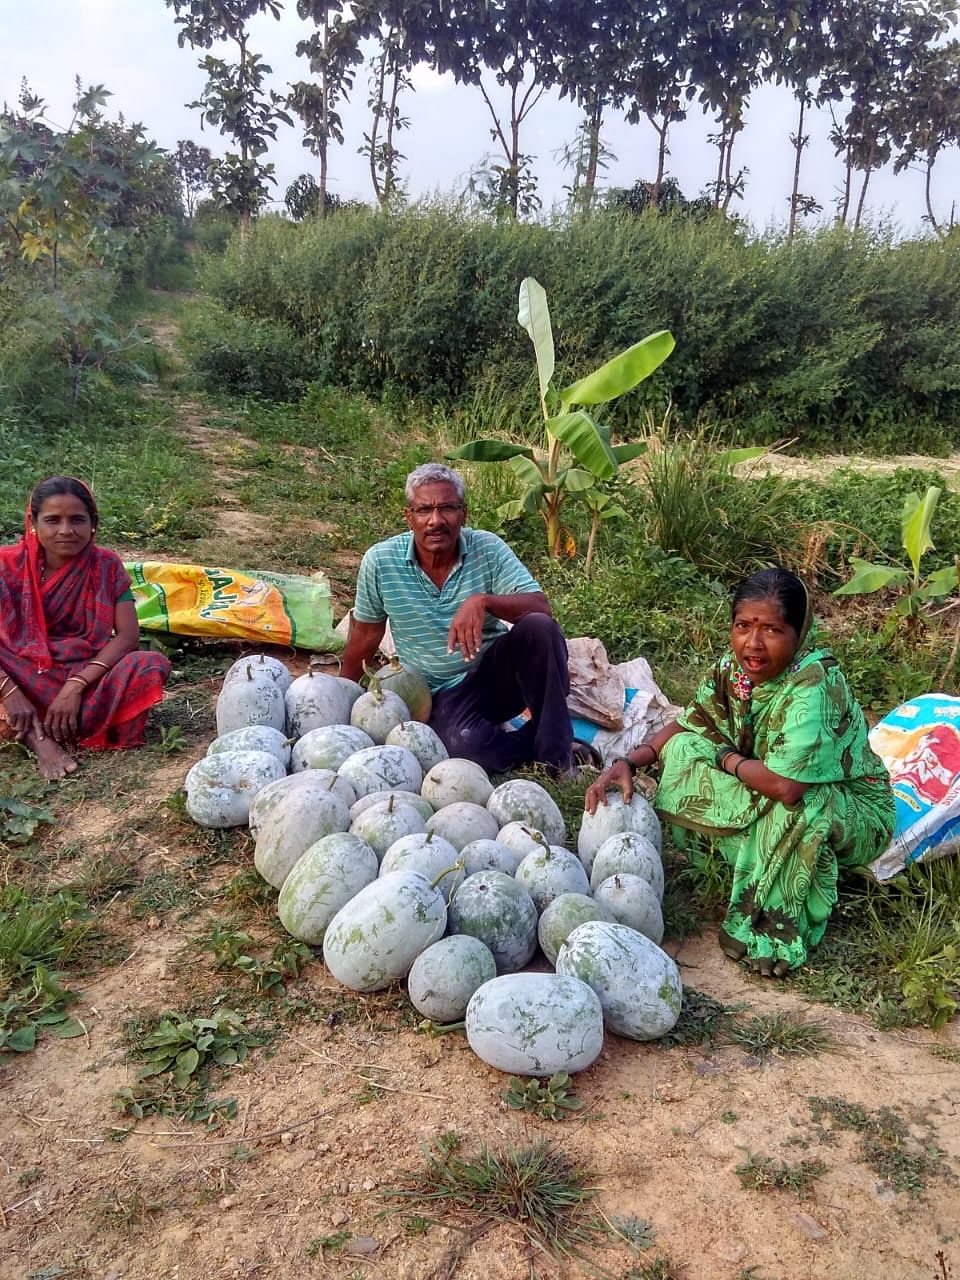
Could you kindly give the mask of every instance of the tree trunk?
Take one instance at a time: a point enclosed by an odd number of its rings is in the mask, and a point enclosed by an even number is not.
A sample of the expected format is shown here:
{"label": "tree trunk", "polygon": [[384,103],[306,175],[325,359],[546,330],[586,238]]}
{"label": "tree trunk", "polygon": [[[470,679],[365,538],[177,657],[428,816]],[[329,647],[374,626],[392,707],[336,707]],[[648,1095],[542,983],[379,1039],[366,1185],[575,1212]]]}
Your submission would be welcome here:
{"label": "tree trunk", "polygon": [[396,186],[396,164],[397,156],[393,143],[393,137],[397,122],[397,102],[401,86],[402,72],[400,64],[397,60],[393,68],[391,94],[389,106],[385,139],[384,159],[385,167],[383,208],[387,208],[394,194]]}
{"label": "tree trunk", "polygon": [[[321,139],[319,157],[320,161],[319,198],[319,217],[324,218],[327,212],[327,174],[330,85],[325,63],[322,65],[320,77],[321,101],[321,112],[320,127]],[[323,49],[329,49],[329,10],[325,10],[323,21]]]}
{"label": "tree trunk", "polygon": [[511,177],[510,200],[511,213],[514,220],[518,218],[520,171],[519,160],[519,140],[520,120],[516,106],[517,88],[514,84],[511,90],[511,138],[509,162],[509,169]]}
{"label": "tree trunk", "polygon": [[713,203],[714,210],[718,210],[720,206],[721,196],[720,195],[723,183],[724,165],[727,141],[725,124],[723,125],[719,136],[718,147],[718,162]]}
{"label": "tree trunk", "polygon": [[846,225],[852,191],[852,145],[848,142],[846,150],[843,196],[838,219],[841,225]]}
{"label": "tree trunk", "polygon": [[795,155],[793,182],[790,200],[790,211],[788,229],[788,239],[792,239],[795,233],[797,220],[797,211],[802,151],[808,141],[803,132],[806,101],[806,82],[804,82],[800,96],[800,104],[797,129],[794,139]]}
{"label": "tree trunk", "polygon": [[599,164],[600,142],[600,135],[604,106],[603,98],[598,98],[587,115],[586,121],[588,140],[588,151],[587,164],[584,179],[584,188],[592,194],[595,190]]}
{"label": "tree trunk", "polygon": [[369,168],[375,196],[381,208],[385,208],[385,200],[384,191],[381,185],[376,160],[379,129],[384,110],[384,102],[387,50],[386,45],[382,50],[377,71],[375,100],[369,140]]}
{"label": "tree trunk", "polygon": [[936,153],[928,152],[927,158],[925,178],[925,200],[928,218],[932,227],[938,235],[941,234],[941,228],[935,216],[932,205],[932,193],[931,189],[932,177],[932,170],[936,157]]}

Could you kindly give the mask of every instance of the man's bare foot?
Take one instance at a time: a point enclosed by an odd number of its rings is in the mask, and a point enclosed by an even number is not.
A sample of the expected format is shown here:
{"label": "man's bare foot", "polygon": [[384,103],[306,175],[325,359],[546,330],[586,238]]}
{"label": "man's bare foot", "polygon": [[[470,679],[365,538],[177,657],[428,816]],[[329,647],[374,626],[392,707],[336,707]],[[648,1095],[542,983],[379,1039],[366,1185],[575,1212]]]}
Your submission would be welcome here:
{"label": "man's bare foot", "polygon": [[59,780],[78,769],[78,765],[75,759],[52,739],[48,737],[39,738],[32,733],[26,736],[26,743],[36,754],[39,773],[43,778],[53,781]]}

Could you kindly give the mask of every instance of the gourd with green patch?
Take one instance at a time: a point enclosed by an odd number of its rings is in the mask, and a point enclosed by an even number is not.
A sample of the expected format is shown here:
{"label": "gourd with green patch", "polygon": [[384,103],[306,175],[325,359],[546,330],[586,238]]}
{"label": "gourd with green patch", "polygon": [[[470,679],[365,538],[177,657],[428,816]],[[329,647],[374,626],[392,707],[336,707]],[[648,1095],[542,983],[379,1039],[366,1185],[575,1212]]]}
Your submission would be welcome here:
{"label": "gourd with green patch", "polygon": [[521,859],[529,853],[538,849],[545,849],[549,847],[549,843],[543,833],[523,823],[517,821],[509,823],[501,828],[497,836],[497,841],[508,848],[517,852]]}
{"label": "gourd with green patch", "polygon": [[387,735],[386,744],[406,747],[415,756],[425,775],[441,761],[449,758],[449,754],[436,732],[427,724],[414,720],[406,720],[393,727]]}
{"label": "gourd with green patch", "polygon": [[327,927],[323,944],[324,961],[334,978],[354,991],[381,990],[405,978],[417,956],[428,946],[444,935],[448,911],[443,894],[424,876],[412,871],[397,871],[368,884],[341,909]]}
{"label": "gourd with green patch", "polygon": [[545,849],[538,849],[527,854],[520,863],[515,873],[516,881],[526,887],[539,914],[556,898],[563,893],[589,894],[590,888],[585,871],[578,857],[567,849],[557,845],[552,845]]}
{"label": "gourd with green patch", "polygon": [[498,833],[496,821],[484,807],[468,802],[456,802],[445,806],[437,811],[427,820],[426,829],[435,833],[451,843],[458,851],[472,840],[481,838],[494,839]]}
{"label": "gourd with green patch", "polygon": [[624,873],[612,876],[600,883],[594,893],[595,899],[609,919],[638,931],[659,945],[663,938],[664,924],[661,905],[654,889],[646,879],[641,876]]}
{"label": "gourd with green patch", "polygon": [[404,747],[382,745],[363,749],[353,754],[339,766],[338,772],[349,779],[355,788],[358,799],[374,792],[384,792],[392,790],[407,790],[420,793],[423,776],[421,768],[415,757]]}
{"label": "gourd with green patch", "polygon": [[195,763],[186,775],[185,783],[187,812],[197,824],[212,828],[226,828],[244,825],[248,822],[251,802],[264,787],[285,777],[284,767],[272,753],[261,751],[225,751],[204,757]]}
{"label": "gourd with green patch", "polygon": [[626,926],[612,922],[594,921],[582,924],[572,932],[561,947],[556,963],[557,972],[576,977],[589,984],[599,998],[606,1026],[617,1034],[640,1041],[658,1039],[673,1029],[680,1015],[682,1000],[682,983],[677,965],[662,949],[647,937]]}
{"label": "gourd with green patch", "polygon": [[412,1004],[424,1016],[439,1024],[456,1022],[463,1019],[470,1000],[476,990],[496,976],[495,960],[489,950],[480,940],[467,935],[450,935],[430,945],[414,961],[407,979],[408,994]]}
{"label": "gourd with green patch", "polygon": [[281,732],[286,729],[286,713],[284,703],[284,694],[279,685],[268,675],[257,678],[254,673],[254,663],[248,662],[234,678],[223,684],[216,702],[216,724],[218,737],[251,725],[267,725]]}
{"label": "gourd with green patch", "polygon": [[294,680],[292,674],[282,661],[271,656],[261,653],[248,655],[235,661],[225,673],[223,680],[224,685],[238,679],[270,680],[277,685],[283,694]]}
{"label": "gourd with green patch", "polygon": [[309,770],[283,777],[263,788],[251,803],[248,823],[252,837],[256,839],[262,826],[274,809],[286,803],[284,798],[295,792],[305,797],[309,794],[333,792],[347,805],[350,801],[350,796],[355,794],[350,783],[328,770]]}
{"label": "gourd with green patch", "polygon": [[552,900],[541,913],[538,925],[538,938],[541,950],[551,964],[555,966],[561,946],[578,926],[588,921],[605,919],[602,908],[593,898],[582,893],[563,893]]}
{"label": "gourd with green patch", "polygon": [[230,732],[214,739],[206,750],[208,755],[218,754],[225,751],[265,751],[275,756],[285,769],[289,766],[291,755],[290,743],[283,733],[267,725],[250,725]]}
{"label": "gourd with green patch", "polygon": [[472,840],[460,850],[460,857],[463,861],[465,877],[483,870],[497,870],[513,877],[524,855],[517,851],[501,843],[498,839],[481,838]]}
{"label": "gourd with green patch", "polygon": [[493,788],[485,771],[473,761],[460,758],[448,758],[437,763],[424,777],[420,793],[438,810],[451,804],[463,802],[485,806]]}
{"label": "gourd with green patch", "polygon": [[309,847],[325,835],[346,831],[349,825],[348,808],[340,797],[328,790],[295,790],[284,793],[259,825],[253,863],[265,880],[279,890],[295,864]]}
{"label": "gourd with green patch", "polygon": [[350,810],[351,823],[370,807],[384,805],[392,798],[406,802],[416,809],[425,823],[433,814],[432,806],[417,793],[403,789],[396,789],[379,792],[372,792],[355,800]]}
{"label": "gourd with green patch", "polygon": [[351,824],[349,830],[367,843],[381,859],[391,845],[404,836],[425,832],[425,825],[419,812],[413,806],[391,796],[384,804],[371,806],[358,816]]}
{"label": "gourd with green patch", "polygon": [[279,895],[278,913],[281,924],[294,937],[313,946],[319,945],[330,922],[339,910],[378,875],[377,855],[362,839],[347,832],[337,832],[323,837],[305,850],[285,879]]}
{"label": "gourd with green patch", "polygon": [[370,674],[369,686],[371,690],[377,687],[395,694],[401,698],[409,710],[408,719],[425,723],[429,721],[432,708],[432,695],[425,677],[418,671],[401,663],[397,657],[393,657],[385,666]]}
{"label": "gourd with green patch", "polygon": [[499,973],[516,972],[530,961],[537,947],[537,911],[529,892],[512,877],[497,871],[481,871],[465,879],[451,898],[449,924],[451,933],[463,933],[480,938],[494,955]]}
{"label": "gourd with green patch", "polygon": [[550,1076],[563,1070],[571,1074],[587,1069],[599,1056],[603,1043],[603,1012],[599,998],[587,983],[576,977],[551,973],[515,973],[498,977],[480,987],[470,999],[465,1018],[467,1039],[472,1050],[488,1065],[503,1072],[529,1076]]}
{"label": "gourd with green patch", "polygon": [[389,733],[400,724],[411,719],[408,706],[398,695],[378,686],[362,695],[353,705],[349,718],[352,725],[363,730],[378,744],[384,744]]}
{"label": "gourd with green patch", "polygon": [[516,821],[543,833],[548,844],[564,845],[566,838],[566,826],[560,810],[550,794],[538,783],[525,779],[511,779],[497,786],[487,799],[486,806],[497,820],[500,829]]}
{"label": "gourd with green patch", "polygon": [[635,792],[629,805],[624,804],[622,795],[618,792],[608,792],[606,802],[598,805],[594,813],[584,812],[581,822],[577,851],[589,876],[592,870],[593,862],[597,850],[611,836],[621,832],[632,831],[644,836],[660,851],[662,838],[659,820],[651,805],[639,793]]}
{"label": "gourd with green patch", "polygon": [[314,729],[349,723],[354,697],[350,682],[338,677],[311,669],[293,681],[284,696],[288,733],[296,740]]}
{"label": "gourd with green patch", "polygon": [[595,889],[601,883],[612,875],[628,873],[641,876],[649,882],[661,903],[664,891],[664,871],[661,856],[657,848],[645,837],[635,832],[622,832],[608,838],[596,851],[590,876],[591,887]]}
{"label": "gourd with green patch", "polygon": [[291,757],[291,769],[295,772],[302,770],[323,768],[337,770],[344,761],[359,750],[376,745],[367,733],[346,724],[340,724],[317,728],[307,732],[294,744]]}
{"label": "gourd with green patch", "polygon": [[380,872],[381,877],[398,870],[414,870],[425,876],[437,885],[448,901],[452,893],[464,878],[457,851],[449,842],[429,832],[408,835],[400,838],[388,848],[381,861]]}

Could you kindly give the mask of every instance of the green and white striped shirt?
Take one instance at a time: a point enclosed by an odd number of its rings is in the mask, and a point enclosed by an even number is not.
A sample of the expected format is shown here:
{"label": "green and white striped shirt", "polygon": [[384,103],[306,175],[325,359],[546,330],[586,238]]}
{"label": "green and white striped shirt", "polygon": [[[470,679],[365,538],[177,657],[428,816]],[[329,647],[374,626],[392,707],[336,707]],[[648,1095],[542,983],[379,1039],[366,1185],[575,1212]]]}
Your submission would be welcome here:
{"label": "green and white striped shirt", "polygon": [[[447,654],[447,635],[454,615],[468,597],[482,593],[504,595],[541,591],[539,584],[503,540],[493,533],[464,527],[459,535],[457,560],[441,589],[436,586],[422,569],[415,556],[413,532],[402,533],[374,545],[364,554],[358,574],[354,617],[362,623],[377,623],[388,620],[400,660],[423,673],[432,691],[452,687],[464,679],[472,664],[466,662],[459,650]],[[488,613],[484,622],[481,651],[507,629],[505,624]]]}

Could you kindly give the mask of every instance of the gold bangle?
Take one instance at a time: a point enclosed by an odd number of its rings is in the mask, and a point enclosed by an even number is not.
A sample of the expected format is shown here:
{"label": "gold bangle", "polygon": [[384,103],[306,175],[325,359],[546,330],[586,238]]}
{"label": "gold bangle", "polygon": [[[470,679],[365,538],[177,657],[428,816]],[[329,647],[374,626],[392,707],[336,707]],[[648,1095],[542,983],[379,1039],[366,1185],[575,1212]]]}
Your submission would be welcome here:
{"label": "gold bangle", "polygon": [[89,660],[86,665],[89,666],[94,666],[101,667],[106,672],[112,669],[110,665],[100,660]]}
{"label": "gold bangle", "polygon": [[[13,681],[12,677],[8,677],[7,679],[0,688],[0,700],[5,700],[6,696],[11,692],[19,692],[19,686]],[[7,686],[9,681],[9,689]]]}
{"label": "gold bangle", "polygon": [[66,679],[65,683],[72,682],[80,683],[84,689],[89,689],[89,684],[82,676],[73,675]]}

